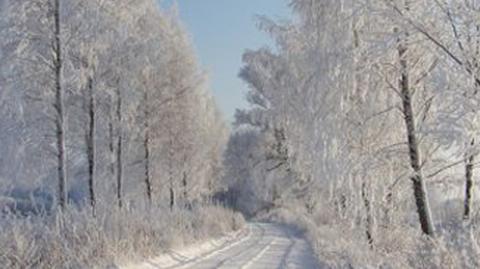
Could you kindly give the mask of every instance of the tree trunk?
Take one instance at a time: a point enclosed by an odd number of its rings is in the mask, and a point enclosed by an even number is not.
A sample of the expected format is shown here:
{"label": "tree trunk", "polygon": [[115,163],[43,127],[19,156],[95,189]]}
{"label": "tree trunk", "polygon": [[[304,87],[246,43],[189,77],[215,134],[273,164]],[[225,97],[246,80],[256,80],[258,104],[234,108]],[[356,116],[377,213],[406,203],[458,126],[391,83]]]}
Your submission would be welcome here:
{"label": "tree trunk", "polygon": [[374,246],[374,220],[370,197],[368,193],[369,191],[367,182],[363,179],[361,191],[361,194],[365,209],[366,215],[366,227],[365,232],[367,239],[368,242],[371,248],[375,247]]}
{"label": "tree trunk", "polygon": [[145,152],[145,157],[144,155],[145,161],[145,173],[144,178],[146,189],[146,193],[148,201],[148,202],[151,206],[152,202],[152,189],[150,171],[150,135],[148,129],[145,134],[144,144]]}
{"label": "tree trunk", "polygon": [[[465,170],[466,174],[465,181],[465,188],[464,211],[464,220],[469,220],[470,218],[472,207],[472,195],[474,184],[473,179],[473,175],[475,156],[474,152],[466,155],[466,163]],[[476,25],[476,34],[475,38],[476,38],[474,65],[474,69],[478,69],[479,65],[479,61],[478,57],[480,56],[480,25]],[[480,87],[478,80],[476,80],[475,87],[475,95],[477,94]],[[474,149],[476,142],[474,137],[471,141],[470,146],[471,146],[470,151]]]}
{"label": "tree trunk", "polygon": [[[466,175],[465,190],[464,211],[464,220],[468,220],[470,218],[471,206],[472,199],[473,179],[473,170],[474,166],[475,156],[473,153],[470,153],[470,156],[467,156],[466,163]],[[471,144],[472,148],[475,144],[475,139],[472,139]]]}
{"label": "tree trunk", "polygon": [[414,174],[411,178],[413,185],[414,195],[421,228],[424,233],[430,236],[434,236],[434,230],[429,203],[425,181],[424,181],[422,168],[420,162],[420,154],[417,139],[415,119],[413,111],[412,99],[409,82],[408,62],[406,57],[408,49],[407,44],[408,33],[406,33],[403,39],[399,38],[398,44],[398,49],[401,72],[401,76],[399,81],[403,106],[404,119],[406,127],[410,161],[410,165]]}
{"label": "tree trunk", "polygon": [[96,148],[95,144],[96,122],[95,115],[96,107],[96,103],[94,90],[93,79],[89,77],[88,81],[89,99],[88,116],[89,114],[89,124],[87,138],[87,149],[88,171],[88,184],[90,199],[90,204],[92,208],[93,215],[95,216],[96,212],[95,182],[96,166]]}
{"label": "tree trunk", "polygon": [[65,116],[64,93],[62,86],[62,77],[63,59],[61,43],[60,7],[60,0],[54,0],[54,50],[55,82],[55,101],[54,105],[56,112],[56,133],[57,155],[58,186],[58,199],[59,207],[63,210],[65,209],[67,201],[67,181],[66,158],[66,148],[65,144],[66,137]]}
{"label": "tree trunk", "polygon": [[145,111],[144,112],[145,115],[144,126],[145,135],[144,140],[144,166],[145,164],[144,171],[145,169],[144,180],[146,189],[146,193],[149,205],[153,204],[152,203],[152,190],[151,179],[150,170],[151,172],[150,165],[151,162],[150,157],[151,159],[150,152],[151,152],[150,147],[150,124],[149,126],[150,121],[149,106],[147,105],[149,101],[148,99],[148,95],[146,93],[144,97],[145,102],[144,107]]}
{"label": "tree trunk", "polygon": [[170,210],[173,211],[175,204],[175,194],[174,189],[171,183],[170,190]]}
{"label": "tree trunk", "polygon": [[170,205],[170,210],[173,210],[175,205],[175,196],[174,185],[173,166],[174,151],[173,144],[173,134],[170,128],[169,131],[169,154],[168,158],[169,160],[168,164],[169,168],[168,167],[169,172],[170,196],[170,202],[169,207]]}
{"label": "tree trunk", "polygon": [[[465,190],[464,213],[464,220],[470,219],[471,212],[472,208],[472,194],[474,186],[473,177],[474,163],[476,155],[471,152],[471,156],[467,156],[466,167],[466,175]],[[474,64],[474,68],[478,70],[479,64],[478,58],[480,55],[480,25],[476,25],[476,45],[475,54],[476,60]],[[474,87],[476,87],[475,94],[477,94],[480,87],[477,79]],[[473,138],[471,143],[472,150],[476,143],[475,138]]]}
{"label": "tree trunk", "polygon": [[109,144],[108,146],[110,154],[109,167],[110,173],[112,177],[112,179],[115,178],[115,135],[114,131],[115,113],[113,97],[110,101],[109,114],[108,133],[109,131]]}
{"label": "tree trunk", "polygon": [[187,176],[187,172],[184,171],[183,174],[182,182],[183,188],[183,197],[185,205],[189,204],[188,203],[188,185]]}
{"label": "tree trunk", "polygon": [[117,184],[117,193],[118,207],[121,208],[123,207],[123,198],[122,194],[123,190],[123,161],[122,157],[123,141],[122,115],[122,98],[120,88],[116,88],[117,101],[116,99],[117,105],[117,116],[118,124],[117,149],[116,156],[117,172],[117,176],[116,180]]}
{"label": "tree trunk", "polygon": [[390,226],[392,217],[392,213],[391,212],[393,208],[393,193],[389,190],[386,196],[385,197],[385,202],[383,210],[383,225],[386,227]]}

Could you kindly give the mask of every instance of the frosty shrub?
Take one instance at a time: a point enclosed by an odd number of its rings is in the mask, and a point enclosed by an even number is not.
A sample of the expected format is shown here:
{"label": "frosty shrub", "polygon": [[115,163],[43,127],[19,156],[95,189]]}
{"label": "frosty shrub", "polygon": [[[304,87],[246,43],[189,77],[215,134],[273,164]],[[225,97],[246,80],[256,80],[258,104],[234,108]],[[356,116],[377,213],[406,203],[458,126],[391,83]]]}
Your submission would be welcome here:
{"label": "frosty shrub", "polygon": [[278,222],[293,226],[306,235],[315,251],[319,262],[327,268],[349,269],[356,268],[383,268],[387,269],[426,268],[453,268],[479,268],[480,250],[478,237],[480,230],[474,223],[478,222],[478,217],[469,224],[454,223],[451,219],[442,220],[445,224],[438,228],[439,235],[433,239],[419,233],[418,228],[407,225],[393,224],[388,227],[377,227],[374,245],[370,247],[363,227],[354,225],[351,220],[332,217],[333,212],[320,212],[310,215],[300,208],[280,208],[260,217],[260,219]]}
{"label": "frosty shrub", "polygon": [[104,268],[132,260],[140,260],[155,256],[173,247],[179,246],[214,237],[220,237],[228,233],[242,228],[244,224],[243,218],[238,214],[217,206],[199,206],[190,210],[184,209],[167,210],[155,209],[148,211],[120,211],[105,213],[92,217],[90,212],[73,209],[64,213],[59,213],[55,216],[34,216],[22,218],[11,215],[2,217],[0,228],[0,264],[5,268]]}

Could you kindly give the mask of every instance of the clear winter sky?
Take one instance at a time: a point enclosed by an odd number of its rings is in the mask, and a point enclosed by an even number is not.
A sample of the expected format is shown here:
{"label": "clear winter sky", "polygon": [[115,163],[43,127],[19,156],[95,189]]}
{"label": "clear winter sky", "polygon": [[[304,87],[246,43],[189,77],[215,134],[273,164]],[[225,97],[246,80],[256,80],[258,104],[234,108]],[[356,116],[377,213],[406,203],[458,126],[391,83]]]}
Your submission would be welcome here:
{"label": "clear winter sky", "polygon": [[[255,15],[266,15],[272,18],[284,19],[289,17],[288,0],[176,0],[183,22],[192,36],[193,42],[202,64],[210,75],[210,83],[217,101],[228,121],[232,121],[235,109],[247,106],[244,97],[247,87],[238,77],[239,70],[242,66],[241,57],[246,48],[253,49],[272,44],[267,35],[257,30]],[[164,0],[163,5],[169,6],[174,0]]]}

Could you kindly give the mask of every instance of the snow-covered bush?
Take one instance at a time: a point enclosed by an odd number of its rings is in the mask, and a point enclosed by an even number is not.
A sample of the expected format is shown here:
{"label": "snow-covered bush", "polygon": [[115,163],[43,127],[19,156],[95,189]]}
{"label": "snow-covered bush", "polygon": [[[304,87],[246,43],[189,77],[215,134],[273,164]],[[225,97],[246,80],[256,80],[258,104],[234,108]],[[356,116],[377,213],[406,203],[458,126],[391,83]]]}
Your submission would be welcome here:
{"label": "snow-covered bush", "polygon": [[0,222],[0,264],[5,268],[104,268],[127,261],[139,260],[158,255],[173,247],[189,244],[209,238],[222,236],[243,227],[244,221],[241,215],[217,206],[201,206],[190,209],[176,209],[172,211],[165,209],[153,209],[149,211],[121,211],[100,213],[94,218],[89,211],[70,210],[66,213],[59,213],[55,216],[34,216],[23,218],[12,216],[3,216]]}
{"label": "snow-covered bush", "polygon": [[[365,230],[353,225],[350,220],[343,220],[333,217],[332,212],[319,212],[314,215],[310,215],[300,208],[279,208],[257,218],[263,220],[272,221],[290,225],[303,232],[311,244],[317,256],[319,262],[327,268],[344,269],[361,268],[406,269],[410,268],[415,269],[428,268],[437,269],[450,268],[454,269],[461,268],[479,268],[480,251],[479,244],[480,229],[474,225],[463,226],[459,223],[454,226],[446,225],[438,229],[438,236],[433,239],[420,234],[417,228],[406,225],[395,224],[387,228],[377,228],[375,236],[375,243],[373,247],[369,244],[365,234]],[[452,220],[445,220],[444,223],[452,223]],[[477,218],[472,223],[478,222]]]}

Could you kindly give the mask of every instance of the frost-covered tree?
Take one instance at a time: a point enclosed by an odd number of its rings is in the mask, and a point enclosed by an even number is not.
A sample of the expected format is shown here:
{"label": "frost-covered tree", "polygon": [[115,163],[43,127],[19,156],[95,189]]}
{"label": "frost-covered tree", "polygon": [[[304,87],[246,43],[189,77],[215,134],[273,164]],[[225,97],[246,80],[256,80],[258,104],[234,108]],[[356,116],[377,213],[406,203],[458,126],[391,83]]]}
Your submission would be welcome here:
{"label": "frost-covered tree", "polygon": [[[477,116],[478,111],[476,108],[478,87],[480,86],[480,81],[478,77],[479,29],[478,25],[473,19],[479,7],[477,1],[465,1],[460,3],[445,1],[432,1],[429,6],[433,9],[428,17],[423,13],[400,9],[396,4],[390,4],[391,14],[399,21],[407,25],[426,39],[432,49],[436,51],[439,56],[444,71],[448,73],[448,80],[444,80],[440,87],[447,85],[456,85],[457,90],[450,89],[445,97],[456,103],[458,111],[450,110],[448,114],[444,114],[443,120],[460,128],[455,128],[457,138],[451,139],[451,142],[462,144],[458,150],[462,153],[465,165],[465,183],[464,216],[465,220],[470,217],[473,187],[474,167],[477,145],[476,129],[478,129]],[[434,23],[430,23],[426,19],[433,16]],[[456,123],[461,118],[462,126]],[[459,162],[453,162],[454,167]],[[464,81],[470,81],[467,85]]]}
{"label": "frost-covered tree", "polygon": [[[5,153],[15,157],[21,165],[29,163],[29,169],[1,167],[1,175],[9,177],[15,173],[21,175],[27,186],[33,178],[39,178],[37,185],[51,189],[56,158],[45,158],[46,149],[58,144],[57,123],[62,122],[56,101],[62,100],[63,122],[62,138],[68,133],[63,157],[68,164],[68,189],[62,179],[65,199],[87,204],[95,210],[108,207],[115,201],[118,207],[158,206],[165,199],[172,200],[172,204],[186,204],[208,198],[218,189],[216,185],[221,175],[221,156],[226,140],[226,126],[209,91],[205,74],[198,64],[187,33],[181,24],[175,10],[162,10],[156,1],[118,1],[102,0],[88,1],[60,0],[61,62],[61,99],[58,98],[56,68],[58,50],[55,41],[55,16],[54,9],[56,1],[31,2],[27,1],[7,2],[6,9],[8,15],[1,19],[1,55],[2,85],[6,90],[2,92],[2,113],[14,113],[16,117],[1,122],[15,130],[2,132],[2,141],[8,142],[22,139],[20,148],[5,147]],[[18,100],[22,106],[15,108],[9,106],[10,100]],[[35,18],[46,18],[40,23],[34,23]],[[44,118],[52,119],[52,124],[45,124]],[[19,137],[21,126],[28,126]],[[166,190],[176,196],[171,198]]]}
{"label": "frost-covered tree", "polygon": [[[262,17],[258,19],[260,27],[271,35],[276,43],[275,49],[264,48],[256,51],[247,51],[243,58],[245,65],[240,74],[250,87],[247,98],[252,107],[238,113],[236,117],[238,125],[249,126],[259,132],[258,148],[261,164],[250,169],[266,175],[251,179],[256,183],[268,182],[271,174],[273,184],[266,184],[264,191],[284,201],[271,206],[302,204],[309,213],[318,210],[334,210],[338,221],[347,222],[353,226],[361,225],[364,229],[367,241],[374,247],[376,229],[380,234],[395,226],[410,222],[414,214],[423,233],[433,236],[436,212],[431,212],[429,190],[437,200],[440,184],[447,184],[456,188],[458,184],[444,179],[462,177],[466,183],[464,213],[469,211],[476,149],[476,105],[474,60],[476,27],[472,19],[473,1],[456,5],[447,1],[334,1],[294,0],[289,2],[295,16],[295,20],[278,22]],[[324,199],[323,208],[319,208],[319,201]]]}
{"label": "frost-covered tree", "polygon": [[64,209],[67,202],[67,154],[66,141],[67,137],[66,128],[67,117],[65,105],[65,84],[63,78],[63,73],[65,58],[63,54],[66,41],[66,35],[74,34],[64,29],[64,18],[63,14],[69,8],[62,6],[63,1],[56,0],[52,1],[10,1],[6,3],[5,12],[7,17],[4,32],[5,37],[11,41],[10,46],[3,49],[3,54],[11,59],[11,61],[1,61],[5,64],[10,64],[11,70],[10,74],[12,79],[8,86],[18,89],[23,89],[23,94],[29,98],[31,102],[35,102],[34,106],[38,108],[37,113],[42,116],[41,122],[48,121],[52,124],[46,128],[47,124],[38,127],[42,130],[47,145],[53,137],[55,139],[51,150],[55,156],[54,160],[57,173],[57,198],[59,206]]}

